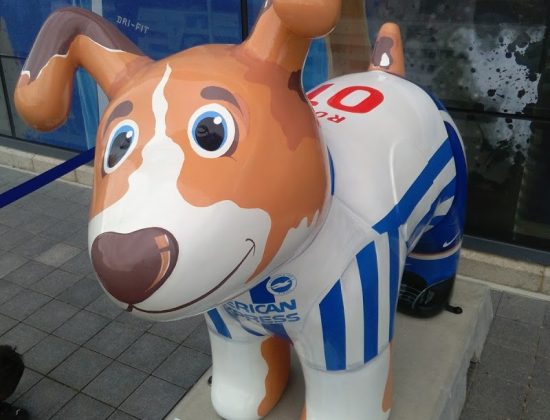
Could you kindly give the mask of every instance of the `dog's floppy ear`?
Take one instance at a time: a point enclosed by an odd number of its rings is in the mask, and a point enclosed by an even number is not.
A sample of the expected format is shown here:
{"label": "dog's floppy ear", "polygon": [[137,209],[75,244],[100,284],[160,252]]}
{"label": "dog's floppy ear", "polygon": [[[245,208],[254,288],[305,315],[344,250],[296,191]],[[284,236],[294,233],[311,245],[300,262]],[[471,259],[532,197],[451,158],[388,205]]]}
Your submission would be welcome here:
{"label": "dog's floppy ear", "polygon": [[97,82],[108,96],[112,97],[118,88],[127,82],[133,73],[151,61],[136,46],[108,21],[93,13],[80,8],[64,8],[55,12],[47,19],[39,33],[23,69],[15,91],[15,105],[22,118],[31,126],[39,130],[46,131],[55,129],[65,121],[70,110],[74,72],[80,67],[85,68]]}
{"label": "dog's floppy ear", "polygon": [[242,44],[242,48],[262,60],[279,65],[289,71],[293,72],[301,69],[305,60],[311,39],[325,35],[334,28],[340,16],[342,0],[267,0],[250,37]]}

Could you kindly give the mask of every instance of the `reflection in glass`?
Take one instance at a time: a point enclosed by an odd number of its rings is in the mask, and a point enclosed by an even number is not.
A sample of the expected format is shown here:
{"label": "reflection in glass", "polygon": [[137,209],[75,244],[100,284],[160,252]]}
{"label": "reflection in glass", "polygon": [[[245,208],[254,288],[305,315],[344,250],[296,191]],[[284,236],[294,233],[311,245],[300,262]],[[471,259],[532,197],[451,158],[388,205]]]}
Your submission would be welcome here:
{"label": "reflection in glass", "polygon": [[462,134],[466,149],[469,168],[469,190],[466,232],[471,235],[485,237],[550,250],[550,196],[548,192],[548,179],[550,179],[550,150],[548,140],[550,136],[550,123],[539,121],[535,122],[521,118],[496,117],[479,114],[470,114],[459,112],[453,112],[453,116]]}
{"label": "reflection in glass", "polygon": [[10,126],[8,113],[5,99],[2,87],[0,85],[0,134],[3,134],[11,136],[12,135]]}
{"label": "reflection in glass", "polygon": [[390,0],[382,2],[375,0],[367,0],[367,12],[369,16],[369,25],[373,30],[386,20],[399,21],[404,37],[408,77],[418,83],[431,89],[443,99],[447,106],[473,110],[499,112],[510,114],[519,113],[531,115],[537,110],[550,118],[550,108],[539,103],[539,94],[545,62],[544,42],[548,28],[547,16],[550,10],[550,3],[545,0],[465,0],[460,2],[448,0],[428,0],[420,1]]}
{"label": "reflection in glass", "polygon": [[178,1],[138,0],[103,0],[103,16],[114,24],[151,58],[160,59],[188,48],[199,45],[210,43],[239,43],[241,39],[241,29],[240,0],[182,0]]}
{"label": "reflection in glass", "polygon": [[[73,93],[71,112],[66,123],[54,132],[46,133],[35,131],[25,124],[16,111],[13,101],[13,93],[23,64],[22,60],[11,58],[1,58],[8,89],[12,96],[7,99],[14,119],[15,131],[16,137],[34,142],[51,145],[72,150],[82,151],[88,149],[95,140],[95,129],[87,135],[87,131],[84,122],[85,108],[84,111],[79,91],[79,76],[86,77],[81,70],[79,72]],[[91,85],[88,89],[83,90],[89,93],[95,92],[95,86]],[[97,102],[95,102],[94,107],[91,111],[97,112]]]}

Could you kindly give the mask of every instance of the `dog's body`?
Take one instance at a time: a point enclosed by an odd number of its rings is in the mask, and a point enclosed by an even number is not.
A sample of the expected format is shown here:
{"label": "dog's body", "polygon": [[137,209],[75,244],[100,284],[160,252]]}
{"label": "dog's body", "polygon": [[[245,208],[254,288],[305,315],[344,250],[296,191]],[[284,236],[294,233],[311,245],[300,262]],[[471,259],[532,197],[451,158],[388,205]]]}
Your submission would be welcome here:
{"label": "dog's body", "polygon": [[327,33],[338,19],[340,2],[335,0],[267,0],[252,36],[240,46],[203,46],[152,63],[108,22],[79,8],[56,12],[44,26],[26,64],[16,91],[16,103],[21,114],[38,129],[51,129],[63,122],[70,106],[70,78],[79,65],[90,71],[111,100],[99,125],[89,235],[91,258],[101,283],[117,303],[137,315],[156,320],[171,320],[207,312],[214,364],[212,399],[217,412],[227,419],[254,419],[266,415],[281,397],[288,377],[290,344],[294,344],[304,370],[307,385],[305,419],[384,419],[389,415],[391,395],[390,345],[393,335],[393,319],[403,272],[401,302],[406,308],[426,314],[440,310],[449,300],[462,238],[466,172],[462,144],[452,121],[440,104],[421,89],[390,72],[403,74],[401,42],[395,25],[381,30],[376,70],[333,80],[309,93],[317,120],[300,87],[300,73],[310,38]]}
{"label": "dog's body", "polygon": [[[346,76],[328,82],[310,94],[320,119],[322,134],[332,158],[330,211],[322,228],[310,245],[247,292],[209,312],[207,318],[213,344],[223,347],[227,340],[256,341],[257,337],[274,335],[291,341],[299,355],[306,377],[308,393],[316,395],[314,399],[327,402],[307,412],[313,418],[360,418],[368,412],[370,418],[384,417],[381,402],[389,388],[385,380],[389,366],[389,346],[393,336],[393,320],[400,280],[404,271],[415,272],[433,284],[443,283],[455,276],[462,236],[465,177],[464,154],[460,138],[448,113],[424,91],[405,80],[384,72],[369,72]],[[376,108],[364,114],[342,111],[327,104],[331,97],[350,87],[368,87],[380,92],[384,99]],[[339,384],[346,401],[336,404],[326,396],[325,382],[329,381],[321,372],[348,371],[350,380]],[[229,361],[214,359],[215,376],[225,376],[222,372]],[[401,299],[419,298],[419,291],[409,291]],[[370,96],[357,88],[355,102]],[[395,115],[403,115],[398,124]],[[411,253],[419,243],[417,253]],[[223,349],[212,349],[223,354]],[[362,402],[355,406],[352,401]]]}

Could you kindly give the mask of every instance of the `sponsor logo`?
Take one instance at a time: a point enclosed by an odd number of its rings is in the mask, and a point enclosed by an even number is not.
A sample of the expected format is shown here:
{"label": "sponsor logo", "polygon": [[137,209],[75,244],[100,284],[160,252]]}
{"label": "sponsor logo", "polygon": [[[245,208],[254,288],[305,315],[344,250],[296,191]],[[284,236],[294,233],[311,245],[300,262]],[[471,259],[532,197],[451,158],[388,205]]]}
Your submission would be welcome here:
{"label": "sponsor logo", "polygon": [[445,248],[454,243],[457,238],[459,237],[460,233],[458,233],[449,241],[445,241],[443,245],[443,248]]}
{"label": "sponsor logo", "polygon": [[261,324],[279,324],[289,322],[295,322],[300,320],[297,310],[297,303],[295,299],[291,299],[293,300],[276,303],[254,304],[250,304],[237,301],[230,301],[224,305],[225,310],[232,316],[236,318],[241,318]]}
{"label": "sponsor logo", "polygon": [[269,292],[274,295],[284,295],[289,293],[295,289],[296,285],[296,281],[295,277],[289,274],[283,274],[268,281],[266,287]]}

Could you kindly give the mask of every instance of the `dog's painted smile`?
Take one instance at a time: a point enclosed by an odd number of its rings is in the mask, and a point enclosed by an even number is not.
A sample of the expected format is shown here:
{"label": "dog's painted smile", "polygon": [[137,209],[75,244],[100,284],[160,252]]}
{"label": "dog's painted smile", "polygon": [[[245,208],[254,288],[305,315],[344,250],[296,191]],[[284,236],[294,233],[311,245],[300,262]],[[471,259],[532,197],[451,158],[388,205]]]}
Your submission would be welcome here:
{"label": "dog's painted smile", "polygon": [[245,261],[251,254],[254,255],[256,248],[256,244],[252,239],[248,238],[245,242],[250,242],[251,246],[249,250],[241,260],[229,274],[220,282],[214,287],[202,295],[188,302],[174,308],[163,310],[145,310],[131,304],[125,309],[129,312],[136,311],[149,314],[160,314],[173,312],[190,306],[200,301],[214,292],[224,285],[239,269]]}

